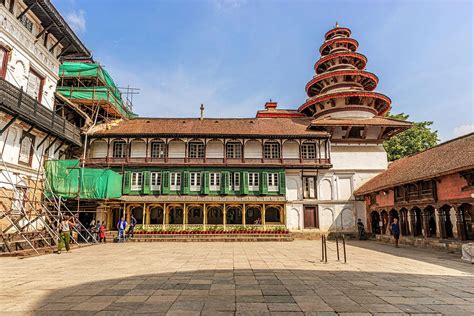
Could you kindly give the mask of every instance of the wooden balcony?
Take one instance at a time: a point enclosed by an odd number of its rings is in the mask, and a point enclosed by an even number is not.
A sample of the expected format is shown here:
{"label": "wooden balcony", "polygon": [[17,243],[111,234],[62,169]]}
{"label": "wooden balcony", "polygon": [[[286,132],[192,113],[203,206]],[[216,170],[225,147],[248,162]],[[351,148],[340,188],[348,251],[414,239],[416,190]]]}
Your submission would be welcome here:
{"label": "wooden balcony", "polygon": [[273,159],[265,159],[251,158],[237,159],[215,158],[204,158],[200,159],[192,158],[156,158],[144,157],[140,158],[136,157],[130,158],[117,158],[106,157],[102,158],[88,158],[85,163],[89,166],[107,166],[111,167],[124,165],[131,166],[217,166],[215,167],[224,166],[231,167],[254,166],[276,167],[295,168],[331,168],[332,166],[329,159]]}
{"label": "wooden balcony", "polygon": [[28,95],[21,89],[15,86],[3,79],[0,79],[0,110],[9,114],[15,118],[31,125],[35,128],[58,138],[64,141],[80,146],[82,145],[80,131],[77,127],[38,102],[33,98]]}

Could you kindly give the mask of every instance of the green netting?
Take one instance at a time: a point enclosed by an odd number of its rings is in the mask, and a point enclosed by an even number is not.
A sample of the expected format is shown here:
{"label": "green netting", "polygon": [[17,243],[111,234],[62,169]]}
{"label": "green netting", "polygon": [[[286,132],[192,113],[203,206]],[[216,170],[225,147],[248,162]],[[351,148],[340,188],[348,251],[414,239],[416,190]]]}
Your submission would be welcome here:
{"label": "green netting", "polygon": [[97,199],[120,198],[122,194],[122,175],[111,170],[105,169],[79,168],[79,160],[52,160],[46,162],[46,176],[51,188],[52,194],[59,196],[66,199],[71,198],[77,198],[79,183],[79,178],[81,183],[80,190],[80,199]]}
{"label": "green netting", "polygon": [[118,110],[121,114],[127,117],[132,117],[136,115],[129,111],[123,102],[120,90],[119,89],[112,78],[106,70],[98,64],[69,62],[66,62],[60,65],[59,72],[60,77],[79,77],[83,78],[92,77],[97,77],[107,85],[103,86],[83,87],[76,87],[58,86],[56,91],[68,98],[77,99],[106,100],[112,103]]}

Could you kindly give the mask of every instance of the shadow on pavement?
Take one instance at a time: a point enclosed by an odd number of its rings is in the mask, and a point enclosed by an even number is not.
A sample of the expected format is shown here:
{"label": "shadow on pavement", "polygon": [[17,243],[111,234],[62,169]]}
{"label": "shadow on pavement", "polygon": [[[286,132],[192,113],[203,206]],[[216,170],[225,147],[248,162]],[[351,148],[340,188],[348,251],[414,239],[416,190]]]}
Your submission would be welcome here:
{"label": "shadow on pavement", "polygon": [[53,291],[35,306],[35,315],[124,315],[143,313],[147,314],[190,315],[226,315],[315,314],[326,312],[325,315],[334,315],[345,312],[360,313],[413,313],[471,315],[474,313],[474,297],[473,276],[459,276],[381,273],[375,272],[341,271],[323,271],[288,269],[266,269],[258,270],[244,269],[242,270],[203,270],[169,273],[154,273],[110,280],[99,280]]}

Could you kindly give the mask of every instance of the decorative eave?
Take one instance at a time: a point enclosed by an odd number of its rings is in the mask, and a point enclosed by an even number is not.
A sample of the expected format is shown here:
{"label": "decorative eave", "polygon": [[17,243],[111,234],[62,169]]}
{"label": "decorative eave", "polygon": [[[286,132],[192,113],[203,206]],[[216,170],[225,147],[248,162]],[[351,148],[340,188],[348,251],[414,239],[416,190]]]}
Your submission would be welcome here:
{"label": "decorative eave", "polygon": [[364,55],[360,53],[356,52],[338,52],[340,53],[336,53],[325,55],[326,56],[320,58],[314,65],[314,69],[317,74],[321,73],[318,69],[320,65],[324,64],[326,62],[336,58],[348,57],[355,58],[359,59],[362,63],[362,65],[357,68],[361,70],[364,69],[367,63],[367,57]]}
{"label": "decorative eave", "polygon": [[111,133],[103,134],[99,132],[94,133],[89,136],[91,138],[159,138],[197,138],[220,139],[218,138],[235,139],[241,138],[248,139],[325,139],[330,138],[330,134],[324,131],[320,131],[318,134],[314,133],[289,135],[273,135],[241,134],[202,134],[172,133],[149,133],[119,134]]}
{"label": "decorative eave", "polygon": [[337,42],[338,43],[345,43],[354,45],[354,48],[350,50],[355,51],[358,47],[358,41],[352,38],[336,38],[324,42],[321,46],[319,50],[319,53],[320,51],[321,55],[324,55],[323,52],[325,48]]}
{"label": "decorative eave", "polygon": [[308,82],[305,88],[307,93],[310,97],[316,94],[310,93],[310,88],[317,83],[321,81],[332,77],[349,75],[354,76],[360,76],[368,79],[372,81],[373,85],[372,87],[366,87],[367,83],[364,87],[367,91],[373,91],[376,87],[378,83],[378,77],[374,74],[366,71],[356,70],[337,70],[335,71],[329,71],[319,75],[316,75],[312,80]]}

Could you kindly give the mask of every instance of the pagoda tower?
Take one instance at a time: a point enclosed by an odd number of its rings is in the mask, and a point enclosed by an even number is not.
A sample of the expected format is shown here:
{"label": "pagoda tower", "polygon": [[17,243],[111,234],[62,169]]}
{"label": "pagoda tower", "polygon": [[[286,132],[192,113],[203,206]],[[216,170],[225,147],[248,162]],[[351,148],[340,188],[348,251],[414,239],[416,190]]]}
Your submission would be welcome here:
{"label": "pagoda tower", "polygon": [[336,23],[336,27],[328,31],[325,35],[325,40],[319,50],[321,55],[314,67],[316,75],[306,84],[306,91],[308,98],[304,104],[299,107],[298,112],[317,118],[328,118],[341,119],[358,118],[365,119],[384,115],[390,108],[391,100],[386,96],[374,91],[378,83],[378,77],[372,73],[365,71],[367,60],[365,56],[357,52],[358,42],[351,37],[351,29],[340,27]]}

